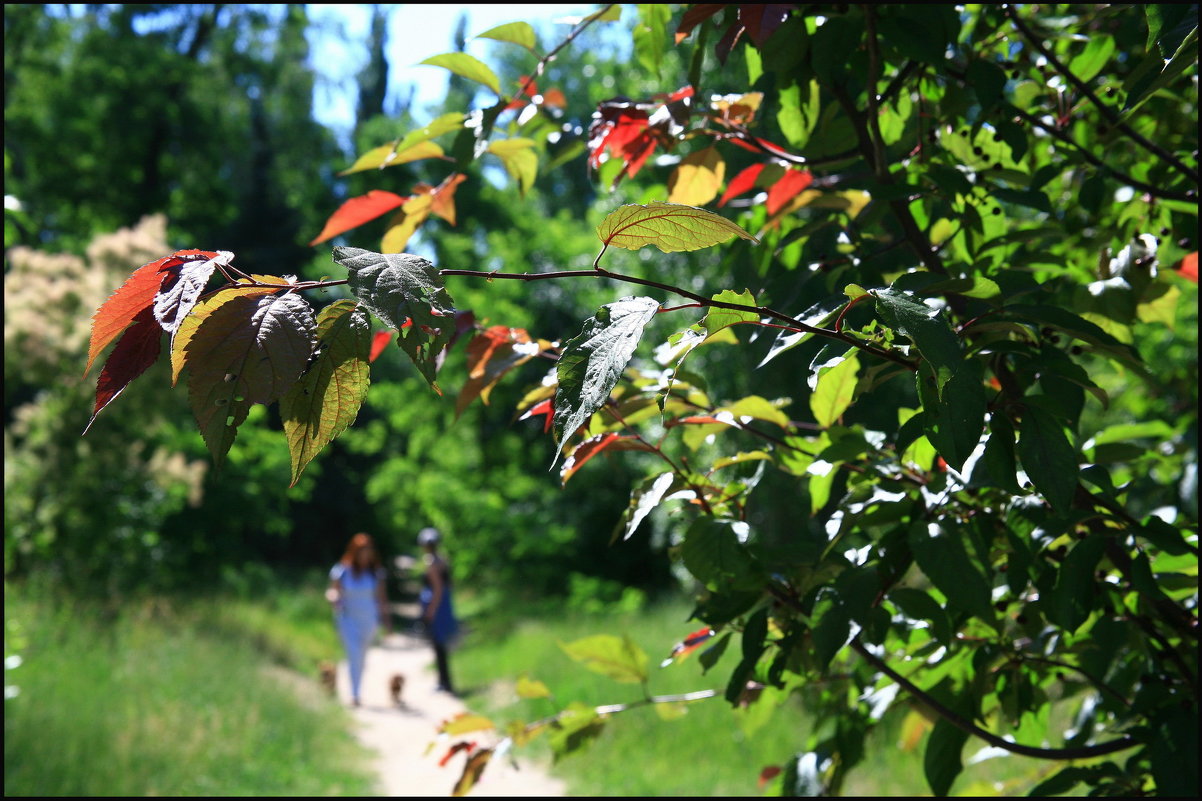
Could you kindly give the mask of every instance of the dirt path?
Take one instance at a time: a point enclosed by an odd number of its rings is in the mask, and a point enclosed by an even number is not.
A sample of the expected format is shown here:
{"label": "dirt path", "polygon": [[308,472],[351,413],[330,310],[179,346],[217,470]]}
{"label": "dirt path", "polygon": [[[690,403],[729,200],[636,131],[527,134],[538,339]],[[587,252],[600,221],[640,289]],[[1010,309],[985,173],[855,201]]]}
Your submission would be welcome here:
{"label": "dirt path", "polygon": [[[439,723],[467,709],[460,699],[435,690],[436,678],[432,666],[432,652],[427,643],[409,634],[394,633],[385,636],[368,654],[361,689],[363,706],[350,709],[356,721],[356,735],[362,743],[377,754],[376,765],[383,795],[411,797],[448,797],[462,772],[464,757],[457,754],[445,768],[437,763],[450,743],[441,744],[426,755],[426,749],[435,738]],[[523,760],[521,771],[514,769],[507,758],[489,764],[480,781],[470,792],[469,796],[520,797],[561,796],[565,794],[563,783]],[[349,679],[344,661],[338,665],[337,688],[339,699],[350,706]],[[394,704],[389,693],[389,679],[398,672],[405,678],[401,707]]]}

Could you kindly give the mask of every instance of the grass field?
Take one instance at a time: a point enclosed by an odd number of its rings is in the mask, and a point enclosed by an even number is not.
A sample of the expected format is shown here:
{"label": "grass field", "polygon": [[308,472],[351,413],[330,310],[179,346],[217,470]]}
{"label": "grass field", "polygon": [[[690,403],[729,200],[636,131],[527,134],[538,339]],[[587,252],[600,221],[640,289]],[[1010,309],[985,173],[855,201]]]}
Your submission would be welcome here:
{"label": "grass field", "polygon": [[6,689],[4,726],[5,796],[146,795],[209,796],[334,796],[372,793],[372,775],[365,755],[351,737],[349,716],[310,680],[292,669],[310,665],[317,656],[338,656],[319,591],[316,619],[303,591],[276,591],[274,603],[253,599],[200,600],[184,602],[149,599],[128,602],[106,612],[65,600],[62,596],[5,586]]}

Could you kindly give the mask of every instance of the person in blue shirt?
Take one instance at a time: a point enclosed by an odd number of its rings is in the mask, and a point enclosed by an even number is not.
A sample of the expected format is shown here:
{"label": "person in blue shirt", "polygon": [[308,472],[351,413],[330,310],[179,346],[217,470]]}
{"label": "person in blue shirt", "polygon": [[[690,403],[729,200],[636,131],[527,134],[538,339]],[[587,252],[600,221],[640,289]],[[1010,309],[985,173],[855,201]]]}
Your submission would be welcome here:
{"label": "person in blue shirt", "polygon": [[360,688],[367,652],[379,626],[390,628],[390,613],[386,591],[386,575],[372,538],[367,533],[358,533],[352,537],[342,558],[329,572],[330,583],[325,595],[333,608],[337,629],[346,652],[353,705],[360,706]]}
{"label": "person in blue shirt", "polygon": [[420,594],[421,618],[423,626],[434,650],[438,674],[438,690],[449,693],[454,693],[449,667],[448,648],[458,632],[458,623],[453,610],[451,580],[449,564],[437,549],[442,537],[437,529],[428,527],[421,530],[418,536],[418,544],[425,550],[424,561],[423,587]]}

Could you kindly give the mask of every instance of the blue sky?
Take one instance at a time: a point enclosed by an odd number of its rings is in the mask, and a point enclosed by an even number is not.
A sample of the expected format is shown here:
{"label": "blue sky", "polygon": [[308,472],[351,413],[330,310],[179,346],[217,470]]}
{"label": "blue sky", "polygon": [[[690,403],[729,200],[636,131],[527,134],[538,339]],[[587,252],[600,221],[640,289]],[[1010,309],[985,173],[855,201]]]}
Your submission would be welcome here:
{"label": "blue sky", "polygon": [[[428,57],[451,51],[455,25],[460,14],[467,14],[467,53],[486,61],[490,49],[499,45],[494,41],[471,38],[499,24],[523,20],[534,26],[543,42],[552,46],[570,31],[572,21],[599,8],[595,3],[566,3],[560,4],[409,4],[389,6],[388,34],[389,84],[388,106],[407,85],[415,86],[414,115],[421,121],[430,116],[421,111],[444,93],[449,73],[444,68],[417,65]],[[315,25],[309,36],[313,63],[323,78],[315,91],[315,117],[337,131],[345,142],[354,120],[357,87],[355,76],[366,62],[372,6],[363,4],[308,4],[309,16]]]}

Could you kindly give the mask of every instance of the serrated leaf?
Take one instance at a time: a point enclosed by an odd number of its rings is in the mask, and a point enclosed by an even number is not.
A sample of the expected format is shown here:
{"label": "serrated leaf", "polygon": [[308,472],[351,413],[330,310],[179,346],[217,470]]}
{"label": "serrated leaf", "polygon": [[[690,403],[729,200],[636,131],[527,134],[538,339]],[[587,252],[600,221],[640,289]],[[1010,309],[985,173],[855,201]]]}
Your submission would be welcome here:
{"label": "serrated leaf", "polygon": [[558,390],[555,396],[553,425],[556,451],[552,469],[559,458],[559,452],[565,440],[576,432],[607,400],[633,353],[645,326],[654,316],[660,304],[655,299],[644,297],[627,297],[599,308],[595,316],[586,321],[581,333],[567,343],[557,364]]}
{"label": "serrated leaf", "polygon": [[568,644],[560,644],[561,649],[570,657],[592,671],[624,683],[644,683],[647,679],[648,656],[627,634],[621,637],[603,634],[583,638]]}
{"label": "serrated leaf", "polygon": [[406,203],[410,199],[384,190],[372,190],[364,195],[348,199],[330,216],[318,236],[308,243],[310,247],[321,243],[378,217]]}
{"label": "serrated leaf", "polygon": [[669,202],[693,206],[705,205],[716,197],[725,175],[725,163],[715,147],[711,146],[691,154],[681,161],[671,175],[668,182]]}
{"label": "serrated leaf", "polygon": [[453,301],[446,290],[437,268],[429,260],[410,254],[381,254],[358,248],[335,247],[333,251],[334,260],[348,270],[348,286],[365,307],[387,325],[399,330],[406,319],[413,319],[415,325],[441,326],[449,322],[443,319],[454,315]]}
{"label": "serrated leaf", "polygon": [[654,245],[663,252],[692,251],[725,242],[735,235],[759,244],[757,239],[733,222],[711,212],[690,206],[661,202],[654,202],[647,205],[624,205],[608,215],[597,229],[598,236],[604,244],[635,251],[648,244]]}
{"label": "serrated leaf", "polygon": [[126,386],[148,369],[157,359],[160,353],[163,330],[154,318],[152,309],[148,308],[143,310],[125,330],[101,371],[98,380],[93,413],[82,434],[86,434],[100,412],[120,394]]}
{"label": "serrated leaf", "polygon": [[[308,303],[296,293],[261,294],[278,290],[249,288],[224,290],[201,302],[187,319],[198,318],[198,325],[182,346],[191,374],[189,381],[189,400],[203,436],[217,465],[221,464],[250,408],[255,403],[268,404],[281,398],[302,375],[313,349],[313,337],[316,323]],[[181,326],[172,350],[177,347],[185,327]],[[259,295],[245,290],[260,289]]]}
{"label": "serrated leaf", "polygon": [[474,38],[484,38],[516,44],[534,52],[537,45],[537,38],[535,30],[530,24],[522,21],[499,25],[479,34]]}
{"label": "serrated leaf", "polygon": [[218,251],[212,258],[186,261],[168,274],[155,298],[153,307],[154,317],[164,331],[174,334],[182,321],[192,311],[205,289],[212,274],[218,266],[228,266],[233,258],[233,253],[226,251]]}
{"label": "serrated leaf", "polygon": [[913,341],[925,360],[929,362],[934,370],[937,382],[937,389],[941,394],[944,386],[963,362],[963,351],[960,341],[940,312],[929,307],[908,294],[891,289],[870,291],[877,302],[877,309],[886,325],[902,333]]}
{"label": "serrated leaf", "polygon": [[143,311],[152,305],[164,282],[186,261],[214,259],[218,256],[218,252],[191,250],[182,250],[139,267],[100,307],[93,315],[88,357],[84,375],[86,376],[99,353],[124,332]]}
{"label": "serrated leaf", "polygon": [[501,159],[508,174],[518,183],[520,193],[524,195],[537,177],[538,156],[534,150],[535,142],[527,138],[513,138],[490,143],[486,151]]}
{"label": "serrated leaf", "polygon": [[433,195],[425,194],[407,199],[398,214],[390,221],[390,225],[381,242],[381,252],[387,254],[397,254],[403,252],[409,240],[419,227],[429,216],[432,210],[434,201]]}
{"label": "serrated leaf", "polygon": [[400,143],[382,145],[363,154],[349,168],[338,173],[339,177],[371,169],[381,169],[427,158],[440,158],[445,155],[443,148],[433,142],[423,141],[400,150]]}
{"label": "serrated leaf", "polygon": [[860,366],[856,354],[852,353],[833,366],[818,372],[816,387],[810,398],[810,407],[817,423],[824,428],[835,424],[852,403]]}
{"label": "serrated leaf", "polygon": [[172,386],[176,385],[183,370],[188,364],[190,356],[189,345],[200,326],[217,307],[236,296],[255,297],[279,291],[270,287],[254,286],[233,286],[223,288],[198,304],[190,315],[184,319],[171,339],[170,350],[171,376]]}
{"label": "serrated leaf", "polygon": [[291,457],[291,487],[295,485],[306,466],[321,450],[353,423],[368,389],[371,337],[369,316],[352,300],[339,300],[323,309],[317,318],[317,337],[320,354],[305,374],[280,401],[280,414]]}
{"label": "serrated leaf", "polygon": [[459,76],[482,84],[499,96],[502,95],[498,78],[490,68],[478,59],[466,53],[459,52],[436,55],[419,62],[419,65],[430,65],[444,68]]}

